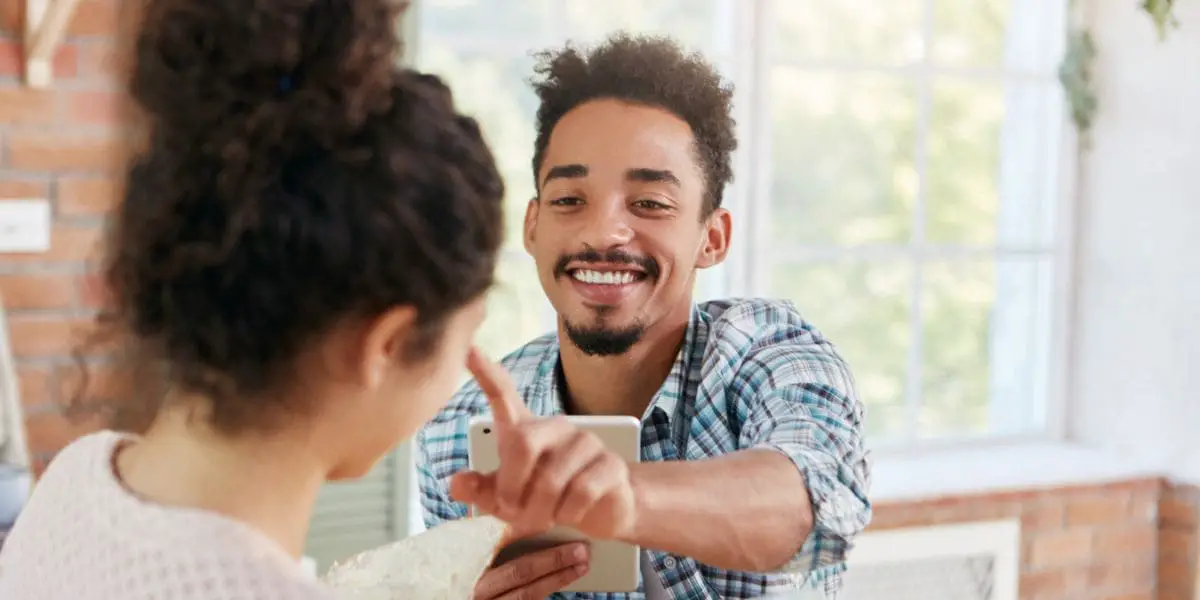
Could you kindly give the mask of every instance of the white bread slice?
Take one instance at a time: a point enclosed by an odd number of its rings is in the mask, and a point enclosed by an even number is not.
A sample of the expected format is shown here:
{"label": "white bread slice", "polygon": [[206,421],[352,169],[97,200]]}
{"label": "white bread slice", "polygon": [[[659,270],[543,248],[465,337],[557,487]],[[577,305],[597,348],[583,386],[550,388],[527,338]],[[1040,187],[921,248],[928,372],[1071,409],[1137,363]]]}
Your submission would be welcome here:
{"label": "white bread slice", "polygon": [[447,522],[418,535],[346,558],[334,564],[322,579],[335,590],[341,598],[357,600],[471,600],[476,582],[493,560],[508,532],[507,524],[489,515]]}

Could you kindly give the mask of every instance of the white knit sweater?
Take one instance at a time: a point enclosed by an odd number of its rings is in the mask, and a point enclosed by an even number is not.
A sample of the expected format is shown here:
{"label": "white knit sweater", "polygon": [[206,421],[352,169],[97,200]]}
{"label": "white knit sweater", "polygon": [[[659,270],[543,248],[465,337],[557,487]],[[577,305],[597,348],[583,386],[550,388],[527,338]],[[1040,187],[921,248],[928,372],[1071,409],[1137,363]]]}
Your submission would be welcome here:
{"label": "white knit sweater", "polygon": [[118,481],[112,470],[113,453],[122,436],[112,432],[101,432],[81,438],[62,450],[45,473],[0,552],[0,599],[19,600],[331,600],[334,593],[307,574],[278,544],[242,523],[207,511],[167,507],[146,502],[130,494]]}

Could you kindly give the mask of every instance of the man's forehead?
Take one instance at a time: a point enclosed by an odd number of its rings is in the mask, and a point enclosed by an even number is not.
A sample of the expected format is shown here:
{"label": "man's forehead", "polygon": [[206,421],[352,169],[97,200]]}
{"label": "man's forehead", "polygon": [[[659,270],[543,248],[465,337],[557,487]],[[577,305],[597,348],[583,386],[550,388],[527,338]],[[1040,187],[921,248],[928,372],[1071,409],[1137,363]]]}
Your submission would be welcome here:
{"label": "man's forehead", "polygon": [[665,110],[616,101],[593,101],[568,112],[552,131],[539,179],[545,182],[551,170],[576,165],[586,171],[580,175],[585,176],[600,173],[625,176],[634,170],[670,172],[677,181],[695,170],[694,137],[686,122]]}

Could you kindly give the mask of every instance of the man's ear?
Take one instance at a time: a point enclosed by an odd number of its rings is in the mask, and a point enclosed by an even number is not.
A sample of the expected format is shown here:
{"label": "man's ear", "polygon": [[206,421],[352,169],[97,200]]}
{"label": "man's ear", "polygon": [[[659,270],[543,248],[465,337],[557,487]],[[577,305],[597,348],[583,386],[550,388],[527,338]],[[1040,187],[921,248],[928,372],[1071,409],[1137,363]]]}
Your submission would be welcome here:
{"label": "man's ear", "polygon": [[730,212],[723,208],[718,208],[704,221],[704,238],[699,248],[696,264],[698,268],[708,268],[722,263],[728,254],[732,231],[732,221]]}
{"label": "man's ear", "polygon": [[534,233],[536,228],[539,206],[538,198],[535,196],[529,200],[524,216],[523,239],[523,244],[528,254],[533,254]]}

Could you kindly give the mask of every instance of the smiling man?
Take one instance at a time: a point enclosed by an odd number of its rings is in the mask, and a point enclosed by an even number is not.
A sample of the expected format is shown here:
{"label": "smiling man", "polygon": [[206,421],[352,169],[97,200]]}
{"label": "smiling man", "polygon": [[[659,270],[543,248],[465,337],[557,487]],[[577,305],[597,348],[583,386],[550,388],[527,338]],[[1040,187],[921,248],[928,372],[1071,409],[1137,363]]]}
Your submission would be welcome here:
{"label": "smiling man", "polygon": [[[685,54],[670,40],[618,35],[587,52],[571,47],[541,54],[534,86],[540,100],[533,167],[538,195],[528,203],[523,243],[535,260],[541,283],[558,315],[558,331],[525,344],[501,361],[513,381],[473,381],[422,431],[419,442],[422,501],[428,526],[467,515],[467,504],[477,504],[533,531],[553,523],[572,526],[597,537],[620,539],[643,546],[643,588],[647,598],[748,598],[794,592],[801,584],[818,596],[836,596],[848,550],[869,519],[868,468],[862,437],[862,410],[848,368],[830,343],[786,302],[763,300],[692,301],[697,272],[721,263],[730,247],[731,214],[721,206],[735,144],[731,88],[702,57]],[[488,397],[511,395],[533,415],[586,414],[633,415],[642,421],[642,464],[626,465],[563,419],[528,419],[511,428],[501,446],[502,469],[489,477],[467,472],[467,419],[488,410]],[[485,574],[475,598],[542,598],[586,572],[587,548],[569,546],[523,557]]]}

